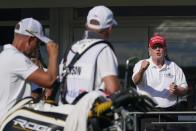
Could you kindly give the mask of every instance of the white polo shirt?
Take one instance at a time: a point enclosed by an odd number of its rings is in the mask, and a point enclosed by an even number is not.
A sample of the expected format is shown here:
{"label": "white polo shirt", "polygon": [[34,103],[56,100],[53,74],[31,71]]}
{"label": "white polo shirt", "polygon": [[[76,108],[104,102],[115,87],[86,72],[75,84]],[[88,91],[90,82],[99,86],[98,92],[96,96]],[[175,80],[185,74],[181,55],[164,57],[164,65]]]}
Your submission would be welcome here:
{"label": "white polo shirt", "polygon": [[25,97],[30,96],[31,96],[31,87],[29,83],[26,80],[28,77],[30,75],[36,70],[39,68],[34,64],[31,61],[31,60],[19,51],[12,45],[10,44],[8,44],[4,46],[4,50],[0,53],[0,120],[4,114],[18,101]]}
{"label": "white polo shirt", "polygon": [[[141,90],[147,92],[157,101],[158,105],[157,107],[162,107],[164,108],[169,107],[175,104],[176,104],[177,97],[169,92],[169,87],[172,82],[173,82],[177,85],[187,89],[188,86],[186,80],[185,76],[181,68],[173,62],[165,60],[165,62],[162,68],[160,68],[156,65],[153,62],[151,58],[147,59],[146,60],[150,62],[150,64],[146,71],[144,73],[143,77],[143,81],[139,84],[137,86],[137,90]],[[132,79],[139,70],[140,70],[141,64],[143,60],[142,60],[137,63],[136,63],[134,68],[133,71]]]}

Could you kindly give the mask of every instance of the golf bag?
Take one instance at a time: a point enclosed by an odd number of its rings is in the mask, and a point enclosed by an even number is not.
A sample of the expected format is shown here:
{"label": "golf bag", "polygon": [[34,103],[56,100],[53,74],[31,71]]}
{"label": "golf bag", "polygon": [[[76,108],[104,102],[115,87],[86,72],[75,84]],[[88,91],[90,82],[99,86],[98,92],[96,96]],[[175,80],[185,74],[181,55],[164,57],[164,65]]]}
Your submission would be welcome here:
{"label": "golf bag", "polygon": [[149,95],[144,95],[138,94],[135,89],[131,88],[123,89],[107,97],[101,92],[97,91],[92,92],[85,95],[74,105],[69,104],[57,106],[56,104],[46,101],[34,102],[32,98],[26,98],[17,103],[5,116],[0,126],[0,131],[25,131],[23,130],[32,131],[79,131],[77,130],[84,131],[86,130],[91,131],[111,131],[132,130],[133,123],[126,118],[130,116],[124,115],[125,112],[138,111],[142,111],[144,112],[152,110],[156,104]]}

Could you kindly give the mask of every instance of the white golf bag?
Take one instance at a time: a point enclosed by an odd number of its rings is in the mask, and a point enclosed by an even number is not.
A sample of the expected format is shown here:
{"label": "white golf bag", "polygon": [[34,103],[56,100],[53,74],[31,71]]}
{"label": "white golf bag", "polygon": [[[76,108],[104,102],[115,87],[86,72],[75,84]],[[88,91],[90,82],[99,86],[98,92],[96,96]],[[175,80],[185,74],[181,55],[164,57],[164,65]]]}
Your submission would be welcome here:
{"label": "white golf bag", "polygon": [[[132,88],[128,88],[130,89],[125,89],[121,90],[110,96],[110,101],[100,92],[96,92],[96,91],[89,93],[80,99],[76,105],[65,105],[57,106],[57,105],[41,101],[38,103],[33,102],[32,98],[27,98],[22,100],[15,105],[6,115],[3,119],[3,121],[0,126],[0,131],[61,131],[88,131],[86,130],[95,131],[111,131],[132,130],[130,129],[124,129],[126,128],[122,122],[124,118],[122,114],[118,110],[134,111],[132,110],[147,111],[152,110],[156,104],[147,96],[140,95]],[[133,123],[127,122],[128,125]],[[118,120],[116,117],[117,114]]]}

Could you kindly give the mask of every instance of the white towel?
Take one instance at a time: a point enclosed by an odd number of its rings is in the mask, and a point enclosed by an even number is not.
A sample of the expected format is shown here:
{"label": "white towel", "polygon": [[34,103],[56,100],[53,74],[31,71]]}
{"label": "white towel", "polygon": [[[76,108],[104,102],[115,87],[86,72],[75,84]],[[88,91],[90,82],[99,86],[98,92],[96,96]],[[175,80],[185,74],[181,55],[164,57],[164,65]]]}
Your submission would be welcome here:
{"label": "white towel", "polygon": [[104,93],[103,93],[99,91],[93,91],[87,94],[82,98],[80,100],[75,106],[75,107],[71,113],[67,118],[65,124],[64,131],[86,131],[87,129],[87,125],[88,113],[90,109],[91,109],[93,104],[97,97],[98,98],[100,96],[105,96]]}

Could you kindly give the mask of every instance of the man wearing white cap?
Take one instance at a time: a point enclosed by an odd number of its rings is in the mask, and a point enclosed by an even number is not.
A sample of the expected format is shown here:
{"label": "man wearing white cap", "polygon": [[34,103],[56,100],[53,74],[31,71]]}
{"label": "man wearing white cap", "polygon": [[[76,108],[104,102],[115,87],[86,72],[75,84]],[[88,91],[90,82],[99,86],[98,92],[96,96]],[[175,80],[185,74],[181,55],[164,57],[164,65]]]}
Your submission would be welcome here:
{"label": "man wearing white cap", "polygon": [[[83,39],[78,41],[71,46],[71,48],[65,56],[61,63],[59,67],[60,74],[61,86],[63,83],[61,94],[60,103],[72,103],[75,99],[79,95],[84,92],[88,92],[101,89],[105,91],[110,94],[118,90],[117,71],[117,65],[118,67],[117,59],[113,51],[111,44],[110,44],[104,40],[108,38],[112,28],[112,26],[117,24],[110,9],[104,6],[96,6],[90,10],[87,17],[86,28],[85,34]],[[74,57],[80,49],[88,45],[94,45],[86,51],[75,63],[72,68],[67,67],[71,62]],[[68,73],[65,81],[62,81],[64,77],[63,72],[67,71]]]}
{"label": "man wearing white cap", "polygon": [[[18,101],[26,97],[31,96],[31,87],[29,82],[35,83],[44,87],[50,87],[56,79],[57,71],[57,63],[58,49],[58,45],[54,42],[43,35],[42,26],[38,21],[32,18],[26,18],[17,23],[15,27],[14,39],[12,44],[5,44],[4,49],[0,54],[0,83],[0,118]],[[45,72],[42,70],[29,59],[29,55],[36,49],[38,42],[37,44],[38,39],[45,43],[46,43],[47,49],[49,56],[49,63],[48,70]]]}
{"label": "man wearing white cap", "polygon": [[137,63],[136,64],[133,70],[133,74],[132,78],[137,87],[137,90],[140,91],[148,92],[157,102],[157,107],[158,107],[163,110],[176,110],[177,98],[178,96],[182,96],[186,94],[187,88],[187,84],[185,76],[181,68],[172,61],[168,60],[167,57],[167,50],[166,41],[164,37],[160,35],[156,35],[152,37],[151,38],[149,44],[149,52],[150,58],[148,59],[142,60]]}

